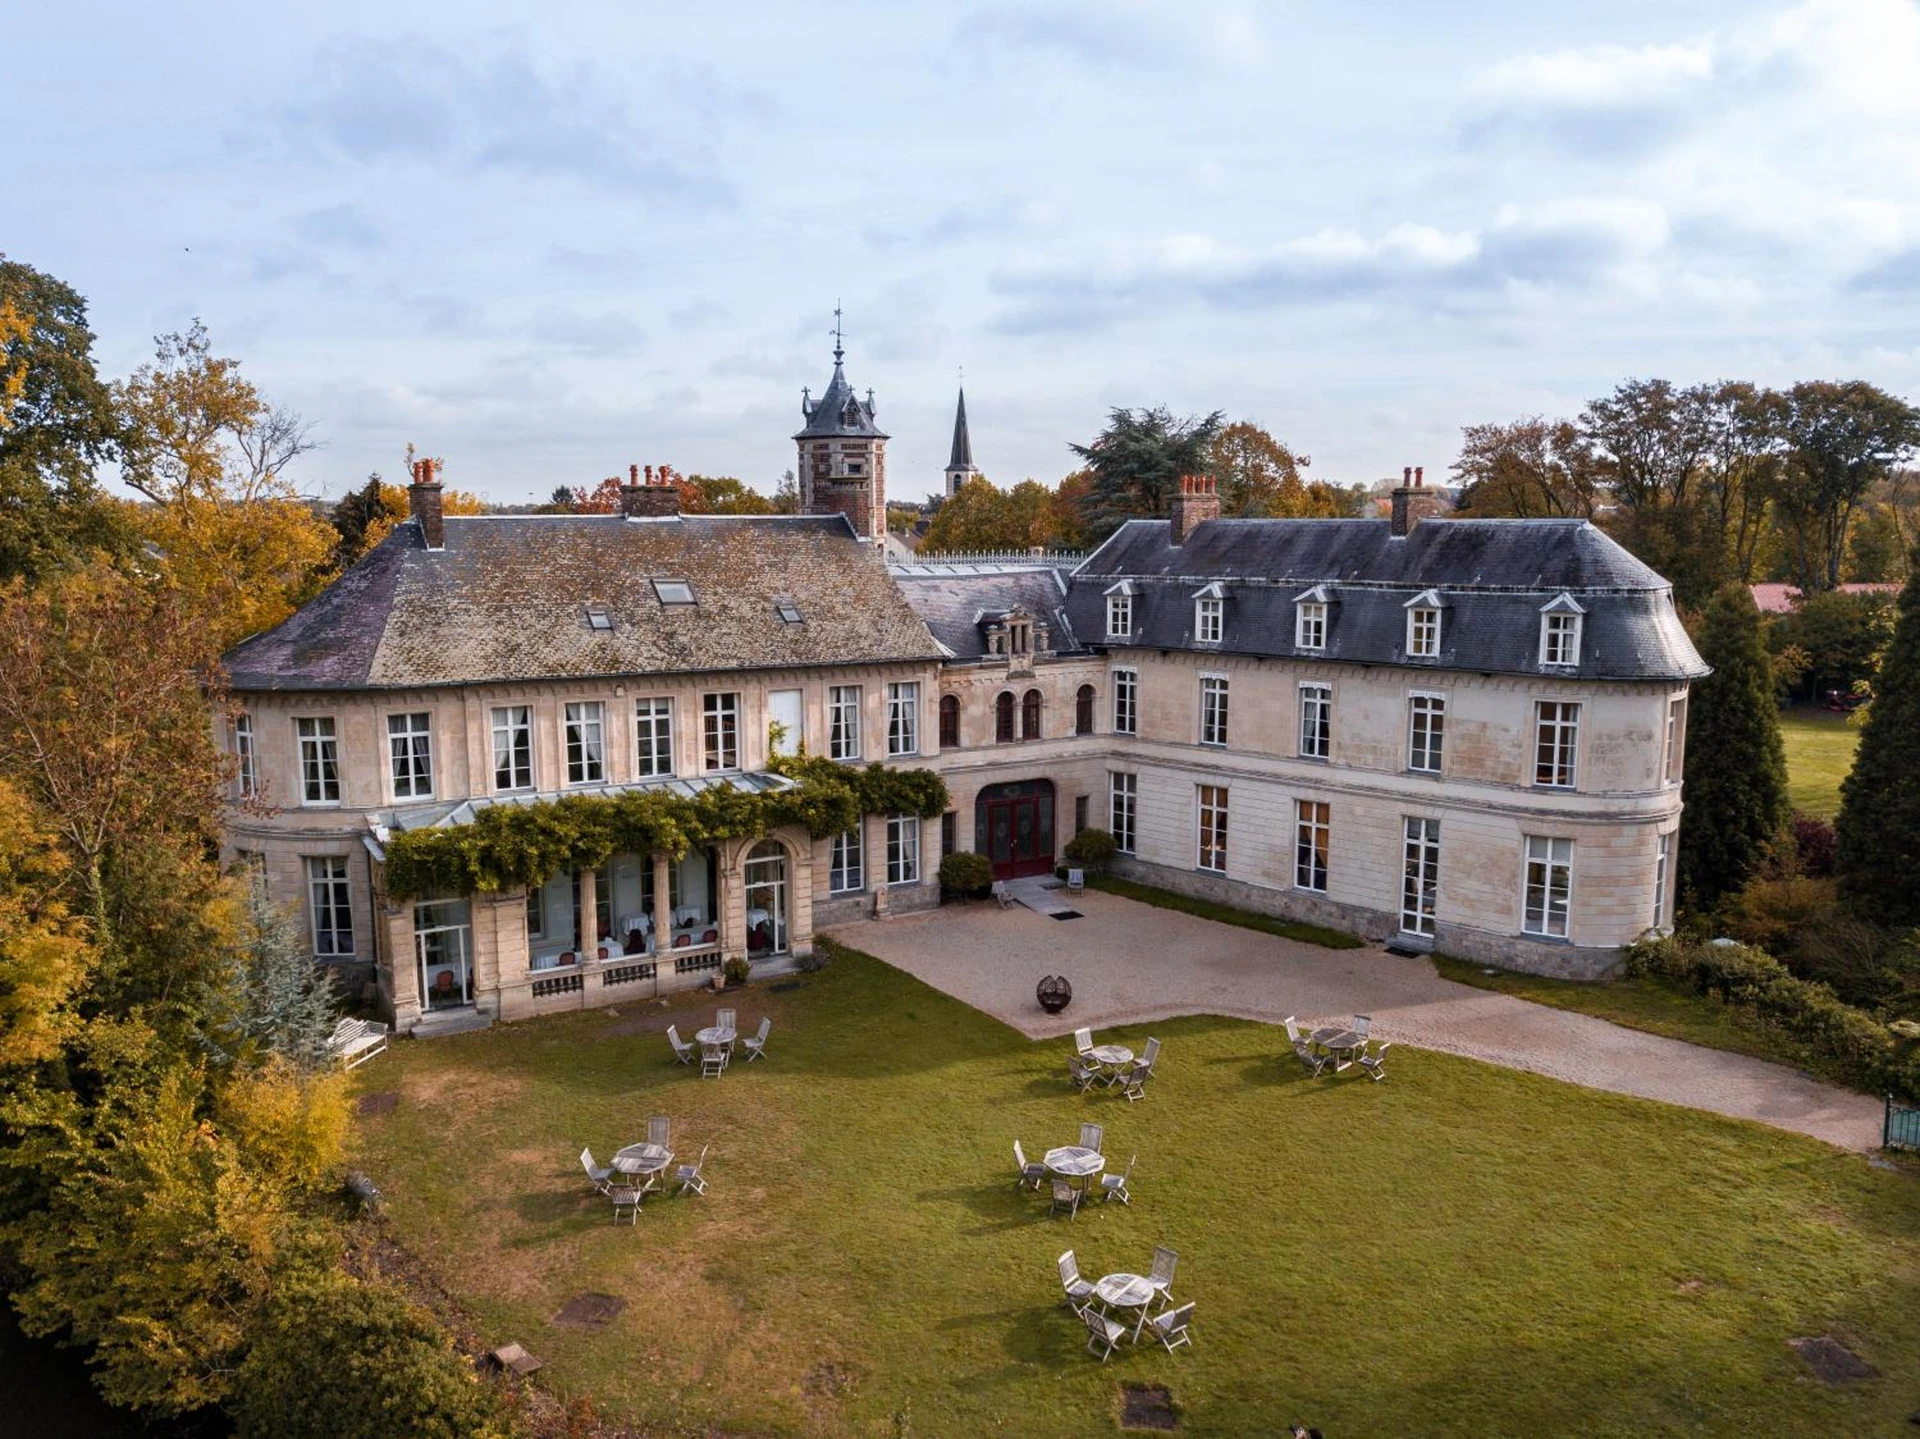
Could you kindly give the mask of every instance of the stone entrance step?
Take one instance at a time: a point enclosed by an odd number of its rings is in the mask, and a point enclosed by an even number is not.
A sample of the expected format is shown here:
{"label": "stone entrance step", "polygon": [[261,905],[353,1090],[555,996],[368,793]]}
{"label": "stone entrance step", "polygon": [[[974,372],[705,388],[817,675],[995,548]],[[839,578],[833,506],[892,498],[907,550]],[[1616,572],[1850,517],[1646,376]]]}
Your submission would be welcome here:
{"label": "stone entrance step", "polygon": [[428,1012],[417,1021],[411,1031],[412,1037],[425,1039],[481,1030],[491,1027],[494,1021],[491,1014],[472,1008],[461,1008]]}
{"label": "stone entrance step", "polygon": [[1079,912],[1063,900],[1062,882],[1050,878],[1031,877],[1006,881],[1007,889],[1014,900],[1035,913],[1045,916],[1078,916]]}

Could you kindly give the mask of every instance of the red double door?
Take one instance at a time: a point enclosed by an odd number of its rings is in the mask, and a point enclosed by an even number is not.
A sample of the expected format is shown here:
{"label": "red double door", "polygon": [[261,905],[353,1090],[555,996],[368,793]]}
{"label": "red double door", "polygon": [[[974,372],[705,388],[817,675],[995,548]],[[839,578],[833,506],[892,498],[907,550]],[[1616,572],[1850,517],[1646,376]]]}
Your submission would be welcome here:
{"label": "red double door", "polygon": [[1008,879],[1049,873],[1053,869],[1051,813],[1051,795],[1027,795],[1005,798],[992,798],[984,801],[987,848],[995,879]]}

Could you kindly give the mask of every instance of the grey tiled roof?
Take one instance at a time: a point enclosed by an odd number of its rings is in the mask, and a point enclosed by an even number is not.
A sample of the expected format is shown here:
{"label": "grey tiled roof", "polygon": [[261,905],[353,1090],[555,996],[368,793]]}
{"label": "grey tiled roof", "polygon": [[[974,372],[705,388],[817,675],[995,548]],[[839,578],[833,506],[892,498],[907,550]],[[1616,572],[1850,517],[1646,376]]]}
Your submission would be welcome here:
{"label": "grey tiled roof", "polygon": [[[282,625],[242,642],[225,657],[232,684],[239,690],[397,688],[494,680],[690,672],[933,658],[938,647],[871,550],[859,545],[844,517],[688,517],[648,520],[595,516],[446,517],[444,550],[426,550],[414,523],[402,524],[366,558]],[[690,606],[663,606],[650,582],[668,577],[689,581],[698,601]],[[586,607],[604,605],[613,625],[607,632],[590,628]],[[774,606],[783,599],[798,605],[802,623],[782,622]]]}
{"label": "grey tiled roof", "polygon": [[986,621],[1019,606],[1050,628],[1049,643],[1053,653],[1067,652],[1075,648],[1072,631],[1064,616],[1066,594],[1061,571],[1050,567],[1007,568],[981,572],[941,571],[940,567],[929,565],[895,572],[895,580],[911,606],[953,658],[964,661],[986,657]]}
{"label": "grey tiled roof", "polygon": [[[1708,673],[1673,611],[1668,583],[1587,521],[1574,520],[1438,520],[1421,523],[1397,539],[1385,520],[1217,520],[1202,524],[1178,547],[1171,545],[1166,521],[1129,521],[1074,572],[1067,611],[1077,635],[1097,643],[1105,640],[1105,591],[1124,578],[1134,581],[1133,646],[1522,674],[1557,673],[1592,679],[1681,679]],[[1539,610],[1561,593],[1571,594],[1585,614],[1578,667],[1546,671],[1538,662]],[[1428,588],[1438,590],[1445,606],[1439,659],[1409,661],[1404,654],[1407,602]],[[1325,650],[1295,649],[1295,598],[1314,585],[1325,585],[1331,602]],[[1213,581],[1224,582],[1224,639],[1217,647],[1193,642],[1194,592]]]}
{"label": "grey tiled roof", "polygon": [[818,401],[803,400],[803,411],[807,425],[794,435],[795,439],[826,437],[864,437],[889,438],[877,427],[873,403],[858,398],[843,373],[840,351],[836,350],[834,371],[827,390]]}

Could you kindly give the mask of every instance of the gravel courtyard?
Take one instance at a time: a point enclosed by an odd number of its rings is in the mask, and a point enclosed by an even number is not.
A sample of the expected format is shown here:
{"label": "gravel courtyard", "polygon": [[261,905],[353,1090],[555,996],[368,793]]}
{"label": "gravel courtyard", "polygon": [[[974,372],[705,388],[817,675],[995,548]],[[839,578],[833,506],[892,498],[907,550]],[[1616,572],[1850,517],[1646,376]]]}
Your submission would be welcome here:
{"label": "gravel courtyard", "polygon": [[[1090,890],[1073,901],[1082,917],[1065,921],[982,903],[835,928],[832,938],[874,955],[1038,1040],[1068,1034],[1076,1027],[1133,1024],[1177,1015],[1214,1014],[1278,1023],[1291,1013],[1306,1026],[1368,1013],[1375,1037],[1487,1061],[1589,1087],[1699,1108],[1803,1133],[1843,1148],[1868,1152],[1880,1142],[1881,1103],[1780,1065],[1672,1040],[1445,980],[1424,960],[1392,956],[1377,948],[1327,950]],[[1034,985],[1049,973],[1065,974],[1074,987],[1072,1006],[1063,1016],[1049,1017],[1035,1004]]]}

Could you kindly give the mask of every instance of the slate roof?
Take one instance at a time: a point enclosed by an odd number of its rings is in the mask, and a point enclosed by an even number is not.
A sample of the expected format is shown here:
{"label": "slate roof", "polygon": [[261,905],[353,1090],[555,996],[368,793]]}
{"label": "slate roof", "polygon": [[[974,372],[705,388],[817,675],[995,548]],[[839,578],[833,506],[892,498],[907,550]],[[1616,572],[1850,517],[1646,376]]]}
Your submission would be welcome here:
{"label": "slate roof", "polygon": [[[1134,581],[1132,646],[1519,674],[1551,673],[1586,679],[1693,679],[1709,673],[1675,616],[1667,582],[1588,522],[1579,520],[1431,520],[1396,538],[1385,520],[1303,520],[1215,520],[1201,524],[1176,548],[1165,521],[1129,521],[1073,573],[1067,612],[1076,633],[1097,646],[1105,641],[1105,590],[1124,579]],[[1585,614],[1578,667],[1545,669],[1538,663],[1539,611],[1562,593],[1571,594]],[[1444,609],[1439,658],[1409,660],[1404,653],[1407,602],[1428,589],[1438,590]],[[1295,648],[1295,596],[1324,584],[1330,603],[1326,649],[1303,652]],[[1222,644],[1196,645],[1193,640],[1194,592],[1220,581],[1226,601]]]}
{"label": "slate roof", "polygon": [[[318,690],[413,687],[501,680],[676,673],[937,658],[934,640],[870,550],[861,547],[844,517],[686,517],[641,520],[596,516],[446,517],[444,550],[428,551],[412,521],[398,526],[375,550],[282,625],[245,640],[225,656],[232,686],[239,690]],[[650,582],[657,577],[689,581],[698,603],[664,606]],[[613,626],[604,632],[590,628],[586,610],[604,605]],[[802,623],[783,622],[774,607],[782,599],[799,606]]]}
{"label": "slate roof", "polygon": [[867,437],[885,439],[890,437],[878,429],[875,419],[875,407],[870,398],[864,401],[858,398],[844,375],[842,363],[843,351],[836,347],[834,370],[826,391],[818,401],[809,401],[803,392],[803,414],[807,421],[806,426],[794,435],[794,439],[829,437]]}
{"label": "slate roof", "polygon": [[1066,585],[1061,571],[1052,567],[954,568],[931,564],[894,570],[895,583],[934,636],[956,661],[978,660],[987,656],[986,623],[1018,606],[1049,627],[1050,653],[1063,653],[1079,649],[1065,615]]}

